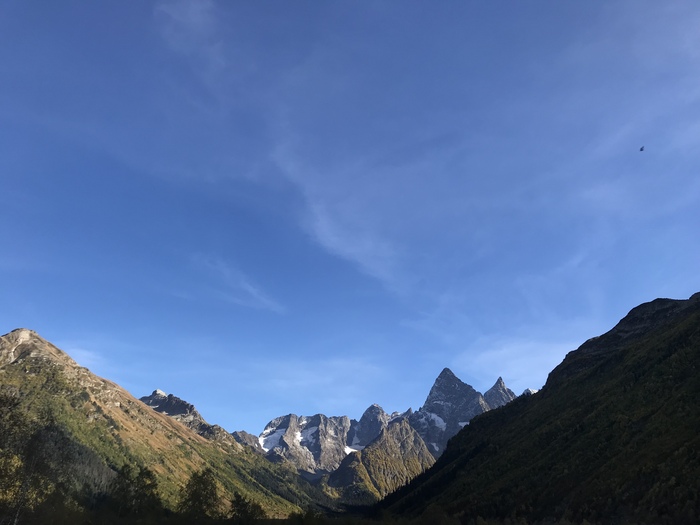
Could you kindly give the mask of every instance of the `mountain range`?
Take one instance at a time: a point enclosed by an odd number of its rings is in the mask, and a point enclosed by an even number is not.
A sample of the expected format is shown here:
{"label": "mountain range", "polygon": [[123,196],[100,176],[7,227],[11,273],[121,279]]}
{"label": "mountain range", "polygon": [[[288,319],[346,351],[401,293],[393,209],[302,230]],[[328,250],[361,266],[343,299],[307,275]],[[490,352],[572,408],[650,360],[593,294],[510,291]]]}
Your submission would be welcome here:
{"label": "mountain range", "polygon": [[319,483],[345,503],[366,504],[377,501],[431,466],[444,449],[447,442],[476,415],[504,405],[517,397],[499,377],[494,386],[483,395],[456,377],[451,370],[445,368],[437,378],[421,408],[388,414],[377,404],[368,407],[359,420],[351,419],[347,416],[328,416],[321,414],[310,416],[287,415],[276,418],[268,423],[258,437],[243,431],[239,431],[229,434],[220,427],[207,423],[193,405],[173,395],[157,389],[151,395],[142,397],[141,401],[155,410],[175,419],[205,438],[223,441],[233,438],[237,443],[250,447],[273,463],[286,463],[294,466],[302,477],[313,483]]}
{"label": "mountain range", "polygon": [[441,372],[420,409],[390,414],[374,404],[360,418],[286,415],[272,420],[259,435],[228,431],[206,422],[192,404],[158,390],[140,401],[112,382],[96,376],[30,329],[17,329],[0,339],[0,521],[45,523],[116,522],[108,516],[137,516],[135,490],[176,513],[185,492],[206,473],[218,489],[217,503],[221,516],[230,500],[247,502],[273,518],[310,509],[338,513],[348,506],[377,503],[370,511],[387,519],[440,523],[601,523],[694,524],[700,520],[700,293],[687,300],[657,299],[634,308],[611,330],[584,343],[551,372],[543,389],[516,397],[500,379],[483,396],[446,369]]}

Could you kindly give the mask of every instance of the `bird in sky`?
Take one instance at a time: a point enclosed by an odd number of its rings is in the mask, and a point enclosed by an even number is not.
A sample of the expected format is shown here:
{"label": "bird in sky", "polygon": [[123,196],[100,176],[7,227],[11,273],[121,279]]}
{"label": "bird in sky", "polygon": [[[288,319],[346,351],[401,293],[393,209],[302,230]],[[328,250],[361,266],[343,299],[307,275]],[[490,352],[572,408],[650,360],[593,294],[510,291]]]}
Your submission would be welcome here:
{"label": "bird in sky", "polygon": [[643,145],[640,149],[640,152],[643,152],[644,151],[644,147]]}

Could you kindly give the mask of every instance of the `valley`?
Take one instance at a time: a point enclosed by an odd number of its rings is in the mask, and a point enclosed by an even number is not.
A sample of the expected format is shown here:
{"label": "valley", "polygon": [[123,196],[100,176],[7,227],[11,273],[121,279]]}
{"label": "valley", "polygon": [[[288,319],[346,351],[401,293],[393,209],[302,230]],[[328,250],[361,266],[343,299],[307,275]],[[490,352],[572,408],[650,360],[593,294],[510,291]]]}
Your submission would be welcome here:
{"label": "valley", "polygon": [[660,299],[638,306],[607,333],[586,341],[551,372],[543,390],[515,395],[500,378],[484,395],[461,381],[447,367],[438,375],[421,408],[390,413],[373,404],[360,417],[289,414],[272,419],[257,436],[244,431],[230,432],[206,421],[193,405],[160,389],[138,400],[117,384],[96,376],[30,329],[17,329],[0,338],[0,508],[4,520],[18,523],[65,522],[168,522],[197,512],[196,490],[213,487],[215,496],[198,520],[289,518],[304,523],[364,519],[423,520],[444,523],[693,523],[700,514],[699,412],[696,401],[700,393],[700,293],[687,300]]}

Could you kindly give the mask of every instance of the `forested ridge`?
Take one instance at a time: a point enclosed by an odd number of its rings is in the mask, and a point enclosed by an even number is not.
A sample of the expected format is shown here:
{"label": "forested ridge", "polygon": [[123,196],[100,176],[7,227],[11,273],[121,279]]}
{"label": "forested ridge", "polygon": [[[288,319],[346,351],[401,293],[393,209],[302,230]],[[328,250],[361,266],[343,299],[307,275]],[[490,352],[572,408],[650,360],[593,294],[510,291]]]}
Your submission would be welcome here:
{"label": "forested ridge", "polygon": [[586,342],[551,373],[546,386],[536,395],[520,398],[500,409],[479,416],[449,443],[448,449],[433,468],[384,500],[379,506],[401,516],[414,516],[436,509],[467,522],[479,518],[534,522],[557,521],[579,523],[697,523],[700,518],[700,355],[700,294],[687,301],[656,300],[636,308],[609,333]]}

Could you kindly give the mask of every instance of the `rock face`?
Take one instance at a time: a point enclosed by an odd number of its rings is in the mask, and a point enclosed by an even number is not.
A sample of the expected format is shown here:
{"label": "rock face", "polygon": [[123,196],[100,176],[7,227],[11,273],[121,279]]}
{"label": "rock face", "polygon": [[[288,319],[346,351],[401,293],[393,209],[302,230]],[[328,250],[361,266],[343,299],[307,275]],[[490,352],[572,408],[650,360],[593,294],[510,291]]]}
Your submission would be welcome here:
{"label": "rock face", "polygon": [[258,439],[259,445],[270,460],[277,461],[284,459],[290,461],[309,478],[334,471],[349,453],[363,449],[377,438],[392,420],[401,415],[397,414],[388,415],[379,405],[374,404],[366,410],[359,421],[343,416],[328,417],[321,414],[310,416],[299,416],[292,414],[274,419],[268,423]]}
{"label": "rock face", "polygon": [[463,428],[473,417],[486,411],[491,408],[482,395],[469,385],[458,379],[449,368],[445,368],[438,377],[430,391],[423,406],[409,417],[409,422],[422,438],[435,458],[439,457],[444,450],[447,441]]}
{"label": "rock face", "polygon": [[42,338],[34,331],[24,328],[20,328],[14,330],[0,338],[0,367],[11,364],[18,361],[34,358],[47,362],[55,362],[63,367],[76,368],[80,368],[78,364],[64,352]]}
{"label": "rock face", "polygon": [[205,427],[211,427],[196,409],[193,405],[171,394],[167,394],[161,390],[157,389],[149,396],[140,397],[140,400],[155,410],[165,415],[171,416],[175,420],[179,421],[199,433],[200,428]]}
{"label": "rock face", "polygon": [[346,454],[347,436],[351,426],[351,421],[347,416],[330,417],[320,414],[308,417],[291,414],[271,420],[259,437],[259,442],[269,459],[276,461],[283,459],[289,460],[302,472],[308,474],[322,474],[336,469]]}
{"label": "rock face", "polygon": [[251,448],[256,452],[261,453],[265,453],[261,446],[259,442],[258,436],[249,433],[245,431],[235,431],[230,434],[239,444],[247,446]]}
{"label": "rock face", "polygon": [[299,470],[308,474],[321,474],[335,471],[348,453],[362,450],[375,440],[393,420],[403,418],[417,432],[435,459],[441,455],[448,440],[456,434],[475,416],[489,410],[503,406],[517,397],[505,384],[500,376],[494,386],[483,395],[467,384],[458,379],[450,369],[445,368],[437,378],[429,393],[423,406],[416,412],[409,410],[402,414],[396,413],[389,415],[380,406],[375,404],[369,407],[358,421],[345,417],[329,417],[319,414],[309,417],[291,414],[271,420],[259,437],[259,443],[269,459],[276,461],[283,459],[291,461]]}
{"label": "rock face", "polygon": [[214,440],[223,441],[238,441],[235,437],[228,433],[221,426],[208,424],[193,405],[171,394],[167,394],[161,390],[157,389],[149,396],[140,397],[140,400],[158,412],[171,417],[180,422],[203,437]]}
{"label": "rock face", "polygon": [[484,395],[484,399],[491,410],[503,406],[513,400],[517,397],[511,389],[507,388],[502,378],[500,376],[496,383]]}
{"label": "rock face", "polygon": [[363,414],[359,422],[351,419],[351,427],[347,437],[347,442],[349,447],[355,450],[360,450],[366,446],[375,439],[388,424],[391,417],[378,404],[372,404]]}

